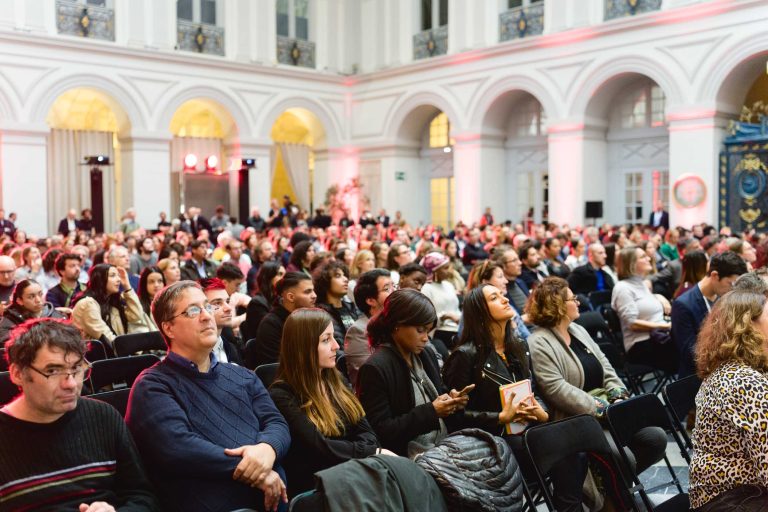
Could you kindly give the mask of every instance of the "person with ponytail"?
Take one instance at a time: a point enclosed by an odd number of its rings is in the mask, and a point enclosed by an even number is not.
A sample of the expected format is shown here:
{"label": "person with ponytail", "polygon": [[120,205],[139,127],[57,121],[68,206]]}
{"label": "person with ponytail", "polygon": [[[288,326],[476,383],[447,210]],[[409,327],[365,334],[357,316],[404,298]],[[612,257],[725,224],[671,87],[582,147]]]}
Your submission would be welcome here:
{"label": "person with ponytail", "polygon": [[123,268],[108,264],[98,264],[91,268],[89,275],[88,288],[76,299],[72,314],[72,321],[89,339],[99,339],[106,342],[111,346],[115,336],[137,332],[146,332],[149,328],[144,324],[142,307],[138,297],[131,287],[127,271]]}
{"label": "person with ponytail", "polygon": [[314,473],[349,460],[383,452],[372,429],[365,417],[363,408],[336,368],[336,353],[340,348],[333,335],[333,323],[329,314],[318,308],[306,308],[294,311],[288,317],[284,325],[280,350],[280,368],[270,391],[273,400],[288,424],[291,437],[291,447],[283,463],[287,477],[289,498],[314,488]]}

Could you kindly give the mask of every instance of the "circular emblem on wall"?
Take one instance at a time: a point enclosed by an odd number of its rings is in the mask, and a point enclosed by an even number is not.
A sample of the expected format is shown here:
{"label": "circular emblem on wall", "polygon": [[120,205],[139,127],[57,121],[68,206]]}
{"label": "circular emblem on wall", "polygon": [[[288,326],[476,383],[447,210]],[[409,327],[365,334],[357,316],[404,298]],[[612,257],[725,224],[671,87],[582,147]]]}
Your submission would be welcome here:
{"label": "circular emblem on wall", "polygon": [[766,188],[766,167],[755,154],[747,154],[739,163],[735,169],[737,178],[736,184],[739,195],[743,198],[749,200],[753,200],[759,198],[764,192]]}
{"label": "circular emblem on wall", "polygon": [[673,196],[677,204],[682,208],[694,208],[699,206],[706,200],[706,185],[701,177],[691,174],[682,175],[674,184],[673,189]]}

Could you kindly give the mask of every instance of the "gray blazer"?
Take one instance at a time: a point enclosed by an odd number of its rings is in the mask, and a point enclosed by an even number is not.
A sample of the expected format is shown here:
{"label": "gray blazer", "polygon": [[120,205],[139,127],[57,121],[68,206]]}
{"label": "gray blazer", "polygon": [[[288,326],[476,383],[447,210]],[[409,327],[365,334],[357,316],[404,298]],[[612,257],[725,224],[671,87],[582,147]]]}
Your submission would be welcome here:
{"label": "gray blazer", "polygon": [[[537,328],[528,339],[533,365],[541,395],[549,406],[553,421],[580,414],[595,414],[597,409],[594,399],[582,387],[584,383],[584,370],[579,360],[572,350],[553,330],[545,328]],[[570,334],[580,340],[599,360],[603,368],[603,387],[608,389],[625,387],[606,357],[585,329],[577,324],[571,323],[568,329]]]}

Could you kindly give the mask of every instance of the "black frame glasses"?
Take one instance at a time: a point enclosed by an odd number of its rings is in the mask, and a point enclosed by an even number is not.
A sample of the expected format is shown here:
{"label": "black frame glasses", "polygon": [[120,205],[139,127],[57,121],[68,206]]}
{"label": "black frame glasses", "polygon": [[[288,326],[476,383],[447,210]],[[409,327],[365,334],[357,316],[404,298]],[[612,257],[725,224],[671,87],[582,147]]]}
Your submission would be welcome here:
{"label": "black frame glasses", "polygon": [[56,380],[63,380],[68,377],[73,377],[76,381],[80,380],[84,381],[90,378],[92,367],[91,363],[84,359],[83,362],[85,364],[80,364],[77,369],[69,369],[57,368],[49,370],[47,373],[30,365],[27,367],[29,368],[42,376],[47,380],[52,378]]}

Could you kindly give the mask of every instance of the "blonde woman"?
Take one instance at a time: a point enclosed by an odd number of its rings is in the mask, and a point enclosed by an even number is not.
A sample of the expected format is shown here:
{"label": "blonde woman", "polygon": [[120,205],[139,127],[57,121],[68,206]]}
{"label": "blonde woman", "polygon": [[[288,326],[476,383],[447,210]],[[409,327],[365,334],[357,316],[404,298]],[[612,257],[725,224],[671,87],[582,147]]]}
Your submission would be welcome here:
{"label": "blonde woman", "polygon": [[354,289],[357,283],[357,280],[361,274],[376,268],[376,262],[375,257],[372,251],[363,249],[359,251],[355,256],[350,267],[350,279],[348,285],[348,295],[351,301],[354,303]]}

